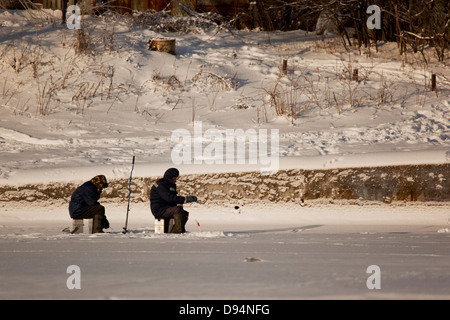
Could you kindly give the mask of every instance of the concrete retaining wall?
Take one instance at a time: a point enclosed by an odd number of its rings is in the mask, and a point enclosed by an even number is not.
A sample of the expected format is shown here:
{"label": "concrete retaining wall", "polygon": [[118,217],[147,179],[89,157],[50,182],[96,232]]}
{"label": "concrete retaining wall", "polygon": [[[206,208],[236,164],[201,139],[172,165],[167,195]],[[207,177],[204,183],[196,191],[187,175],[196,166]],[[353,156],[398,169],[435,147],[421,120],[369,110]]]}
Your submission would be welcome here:
{"label": "concrete retaining wall", "polygon": [[[205,203],[217,201],[256,200],[265,200],[277,202],[299,202],[302,198],[306,200],[323,198],[336,199],[352,199],[380,201],[389,203],[393,201],[450,201],[450,163],[439,165],[418,165],[318,170],[280,170],[277,174],[264,176],[258,172],[205,174],[181,176],[177,183],[180,195],[197,195],[200,202]],[[0,202],[7,201],[69,201],[70,196],[77,186],[72,183],[54,183],[38,185],[34,184],[19,186],[0,186]],[[128,179],[109,180],[109,186],[102,194],[101,201],[128,201]],[[158,177],[133,178],[131,198],[133,202],[145,202],[149,200],[149,191],[151,186]]]}

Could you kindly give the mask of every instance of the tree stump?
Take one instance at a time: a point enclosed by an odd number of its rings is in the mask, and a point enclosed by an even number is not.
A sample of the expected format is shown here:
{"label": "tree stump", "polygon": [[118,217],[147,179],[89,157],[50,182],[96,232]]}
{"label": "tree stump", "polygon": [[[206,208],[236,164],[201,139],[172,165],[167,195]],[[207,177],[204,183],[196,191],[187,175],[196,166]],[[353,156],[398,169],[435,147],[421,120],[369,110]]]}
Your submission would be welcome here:
{"label": "tree stump", "polygon": [[152,50],[162,52],[166,52],[175,55],[175,39],[153,39],[148,42],[149,46],[149,49]]}

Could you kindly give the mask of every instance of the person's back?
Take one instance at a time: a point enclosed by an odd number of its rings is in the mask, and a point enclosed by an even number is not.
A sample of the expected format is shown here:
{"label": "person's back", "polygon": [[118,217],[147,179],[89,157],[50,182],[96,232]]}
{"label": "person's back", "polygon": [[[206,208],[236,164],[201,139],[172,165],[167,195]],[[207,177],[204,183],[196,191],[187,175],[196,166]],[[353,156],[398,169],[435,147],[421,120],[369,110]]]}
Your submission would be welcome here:
{"label": "person's back", "polygon": [[98,205],[99,203],[98,201],[100,196],[95,185],[91,181],[87,181],[80,186],[73,192],[69,205],[69,213],[72,219],[77,219],[77,217],[81,215],[87,208],[91,206]]}

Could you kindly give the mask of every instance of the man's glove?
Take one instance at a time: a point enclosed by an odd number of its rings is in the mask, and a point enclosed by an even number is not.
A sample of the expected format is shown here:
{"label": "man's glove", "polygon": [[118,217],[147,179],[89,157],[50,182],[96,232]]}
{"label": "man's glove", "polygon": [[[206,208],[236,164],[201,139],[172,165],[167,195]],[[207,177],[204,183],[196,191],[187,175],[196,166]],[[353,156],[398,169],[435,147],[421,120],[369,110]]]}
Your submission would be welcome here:
{"label": "man's glove", "polygon": [[195,196],[188,196],[185,198],[185,202],[188,203],[193,202],[197,202],[197,197]]}

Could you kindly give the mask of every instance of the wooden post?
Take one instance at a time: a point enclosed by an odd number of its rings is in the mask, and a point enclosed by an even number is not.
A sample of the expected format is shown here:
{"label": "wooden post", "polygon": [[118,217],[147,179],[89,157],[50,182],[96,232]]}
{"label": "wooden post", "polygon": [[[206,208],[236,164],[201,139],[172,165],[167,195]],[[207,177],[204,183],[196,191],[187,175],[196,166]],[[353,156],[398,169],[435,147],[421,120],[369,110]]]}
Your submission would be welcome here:
{"label": "wooden post", "polygon": [[359,81],[358,74],[358,69],[354,69],[353,72],[352,80],[357,82]]}
{"label": "wooden post", "polygon": [[283,59],[282,66],[282,72],[285,76],[287,73],[287,60],[285,59]]}
{"label": "wooden post", "polygon": [[432,74],[431,79],[431,89],[432,91],[436,91],[436,74]]}

